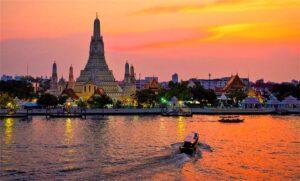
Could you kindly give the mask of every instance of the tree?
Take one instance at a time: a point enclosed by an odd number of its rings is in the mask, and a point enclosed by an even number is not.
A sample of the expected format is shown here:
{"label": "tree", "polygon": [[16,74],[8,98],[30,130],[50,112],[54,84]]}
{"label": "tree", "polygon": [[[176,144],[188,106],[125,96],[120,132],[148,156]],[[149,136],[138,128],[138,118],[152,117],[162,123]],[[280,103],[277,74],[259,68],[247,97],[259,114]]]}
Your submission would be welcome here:
{"label": "tree", "polygon": [[62,95],[58,97],[58,104],[62,105],[65,104],[65,103],[68,98],[68,96],[64,95]]}
{"label": "tree", "polygon": [[81,99],[79,99],[76,103],[78,107],[83,108],[87,108],[87,103]]}
{"label": "tree", "polygon": [[17,97],[20,99],[30,99],[34,97],[35,96],[33,88],[30,82],[29,82],[25,80],[18,81],[16,80],[10,80],[8,81],[0,81],[0,92],[5,92],[9,93],[12,97]]}
{"label": "tree", "polygon": [[163,97],[167,100],[169,100],[174,96],[178,98],[180,100],[190,100],[193,96],[190,90],[187,86],[187,82],[175,83],[174,84],[171,80],[168,85],[169,87],[169,89],[161,89],[158,94],[159,99],[160,98]]}
{"label": "tree", "polygon": [[145,90],[137,91],[136,94],[136,98],[138,102],[138,107],[153,107],[155,104],[157,100],[157,97],[154,92],[148,89],[143,89]]}
{"label": "tree", "polygon": [[217,97],[214,91],[215,90],[209,89],[204,89],[200,84],[196,84],[196,86],[192,87],[190,90],[193,96],[193,98],[201,103],[200,105],[202,106],[206,106],[207,104],[216,105],[217,103]]}
{"label": "tree", "polygon": [[119,100],[118,100],[114,103],[113,107],[116,108],[121,108],[122,106],[122,102]]}
{"label": "tree", "polygon": [[13,104],[15,102],[13,97],[11,97],[8,93],[4,92],[0,92],[0,109],[4,109],[8,107],[7,106],[10,104]]}
{"label": "tree", "polygon": [[46,107],[55,106],[57,106],[58,102],[58,101],[57,97],[50,94],[44,94],[42,95],[41,96],[37,101],[38,104]]}
{"label": "tree", "polygon": [[276,84],[271,88],[271,92],[280,100],[282,100],[286,97],[290,96],[291,95],[297,98],[298,99],[300,99],[300,86],[299,82],[297,86],[296,86],[292,84]]}
{"label": "tree", "polygon": [[103,108],[106,106],[104,105],[110,104],[114,103],[113,102],[111,98],[105,94],[103,95],[95,95],[91,97],[88,101],[88,102],[92,108]]}
{"label": "tree", "polygon": [[236,90],[238,91],[234,91],[230,92],[229,97],[231,98],[232,102],[231,102],[234,106],[238,106],[238,102],[239,102],[245,99],[247,96],[244,92],[243,90]]}

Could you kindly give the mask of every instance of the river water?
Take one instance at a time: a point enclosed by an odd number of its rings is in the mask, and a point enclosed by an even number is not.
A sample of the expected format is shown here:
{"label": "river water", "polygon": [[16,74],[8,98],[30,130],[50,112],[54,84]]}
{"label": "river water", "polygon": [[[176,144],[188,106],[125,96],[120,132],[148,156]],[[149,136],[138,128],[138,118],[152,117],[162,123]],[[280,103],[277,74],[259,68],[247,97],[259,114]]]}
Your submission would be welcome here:
{"label": "river water", "polygon": [[[85,119],[46,119],[42,117],[34,117],[30,120],[10,119],[0,120],[1,149],[0,168],[0,180],[24,179],[29,180],[144,180],[219,180],[245,179],[250,180],[262,179],[300,180],[300,116],[243,116],[246,122],[234,124],[218,123],[218,116],[204,116],[200,115],[188,118],[180,117],[142,116],[125,116],[89,117]],[[178,148],[185,136],[192,131],[198,131],[200,138],[200,143],[195,154],[191,156],[179,153]]]}

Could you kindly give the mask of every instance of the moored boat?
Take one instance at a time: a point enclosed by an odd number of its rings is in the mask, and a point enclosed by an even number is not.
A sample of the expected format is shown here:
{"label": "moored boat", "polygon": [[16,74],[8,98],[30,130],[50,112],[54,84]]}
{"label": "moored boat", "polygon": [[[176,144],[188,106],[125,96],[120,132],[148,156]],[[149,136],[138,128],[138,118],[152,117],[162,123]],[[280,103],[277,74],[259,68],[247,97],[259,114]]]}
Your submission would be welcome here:
{"label": "moored boat", "polygon": [[78,114],[74,113],[70,114],[72,113],[59,113],[57,114],[49,114],[49,117],[56,118],[81,118],[84,116],[82,114]]}
{"label": "moored boat", "polygon": [[189,134],[188,134],[185,139],[182,146],[179,147],[179,149],[181,153],[192,154],[196,149],[197,144],[198,146],[199,137],[198,133],[194,132],[193,132]]}
{"label": "moored boat", "polygon": [[161,115],[164,116],[179,116],[190,117],[192,116],[192,112],[190,108],[184,107],[185,108],[181,107],[175,107],[173,108],[166,108],[162,109]]}
{"label": "moored boat", "polygon": [[226,123],[240,123],[244,121],[244,119],[240,118],[241,117],[237,115],[235,116],[220,116],[219,122]]}

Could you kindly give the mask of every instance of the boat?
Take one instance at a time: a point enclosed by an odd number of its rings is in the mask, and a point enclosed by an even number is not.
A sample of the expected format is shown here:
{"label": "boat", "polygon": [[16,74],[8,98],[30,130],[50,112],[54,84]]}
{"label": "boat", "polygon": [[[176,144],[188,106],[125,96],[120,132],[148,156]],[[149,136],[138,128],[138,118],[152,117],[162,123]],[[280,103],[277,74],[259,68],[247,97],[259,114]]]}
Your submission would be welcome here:
{"label": "boat", "polygon": [[183,153],[189,154],[193,154],[196,149],[197,144],[198,146],[199,137],[198,133],[194,132],[193,132],[189,134],[188,134],[185,139],[182,146],[179,147],[180,152]]}
{"label": "boat", "polygon": [[78,114],[74,113],[70,114],[72,113],[57,113],[59,114],[55,113],[57,114],[49,114],[49,117],[56,118],[81,118],[84,116],[82,114]]}
{"label": "boat", "polygon": [[174,116],[178,117],[179,116],[190,117],[192,116],[192,112],[190,108],[184,107],[176,107],[172,108],[163,108],[161,114],[163,116]]}
{"label": "boat", "polygon": [[220,116],[219,122],[226,123],[240,123],[244,121],[244,119],[240,118],[241,117],[237,115],[235,116]]}
{"label": "boat", "polygon": [[0,118],[28,118],[28,114],[24,113],[25,114],[21,113],[17,113],[13,114],[0,114]]}

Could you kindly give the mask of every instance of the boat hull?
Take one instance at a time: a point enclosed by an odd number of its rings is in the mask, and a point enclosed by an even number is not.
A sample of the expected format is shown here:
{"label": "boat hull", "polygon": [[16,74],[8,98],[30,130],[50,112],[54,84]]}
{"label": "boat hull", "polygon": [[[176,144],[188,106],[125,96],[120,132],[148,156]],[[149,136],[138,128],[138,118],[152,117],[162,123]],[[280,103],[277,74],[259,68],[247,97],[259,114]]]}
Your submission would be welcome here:
{"label": "boat hull", "polygon": [[244,119],[220,119],[219,122],[226,123],[240,123],[244,122]]}

